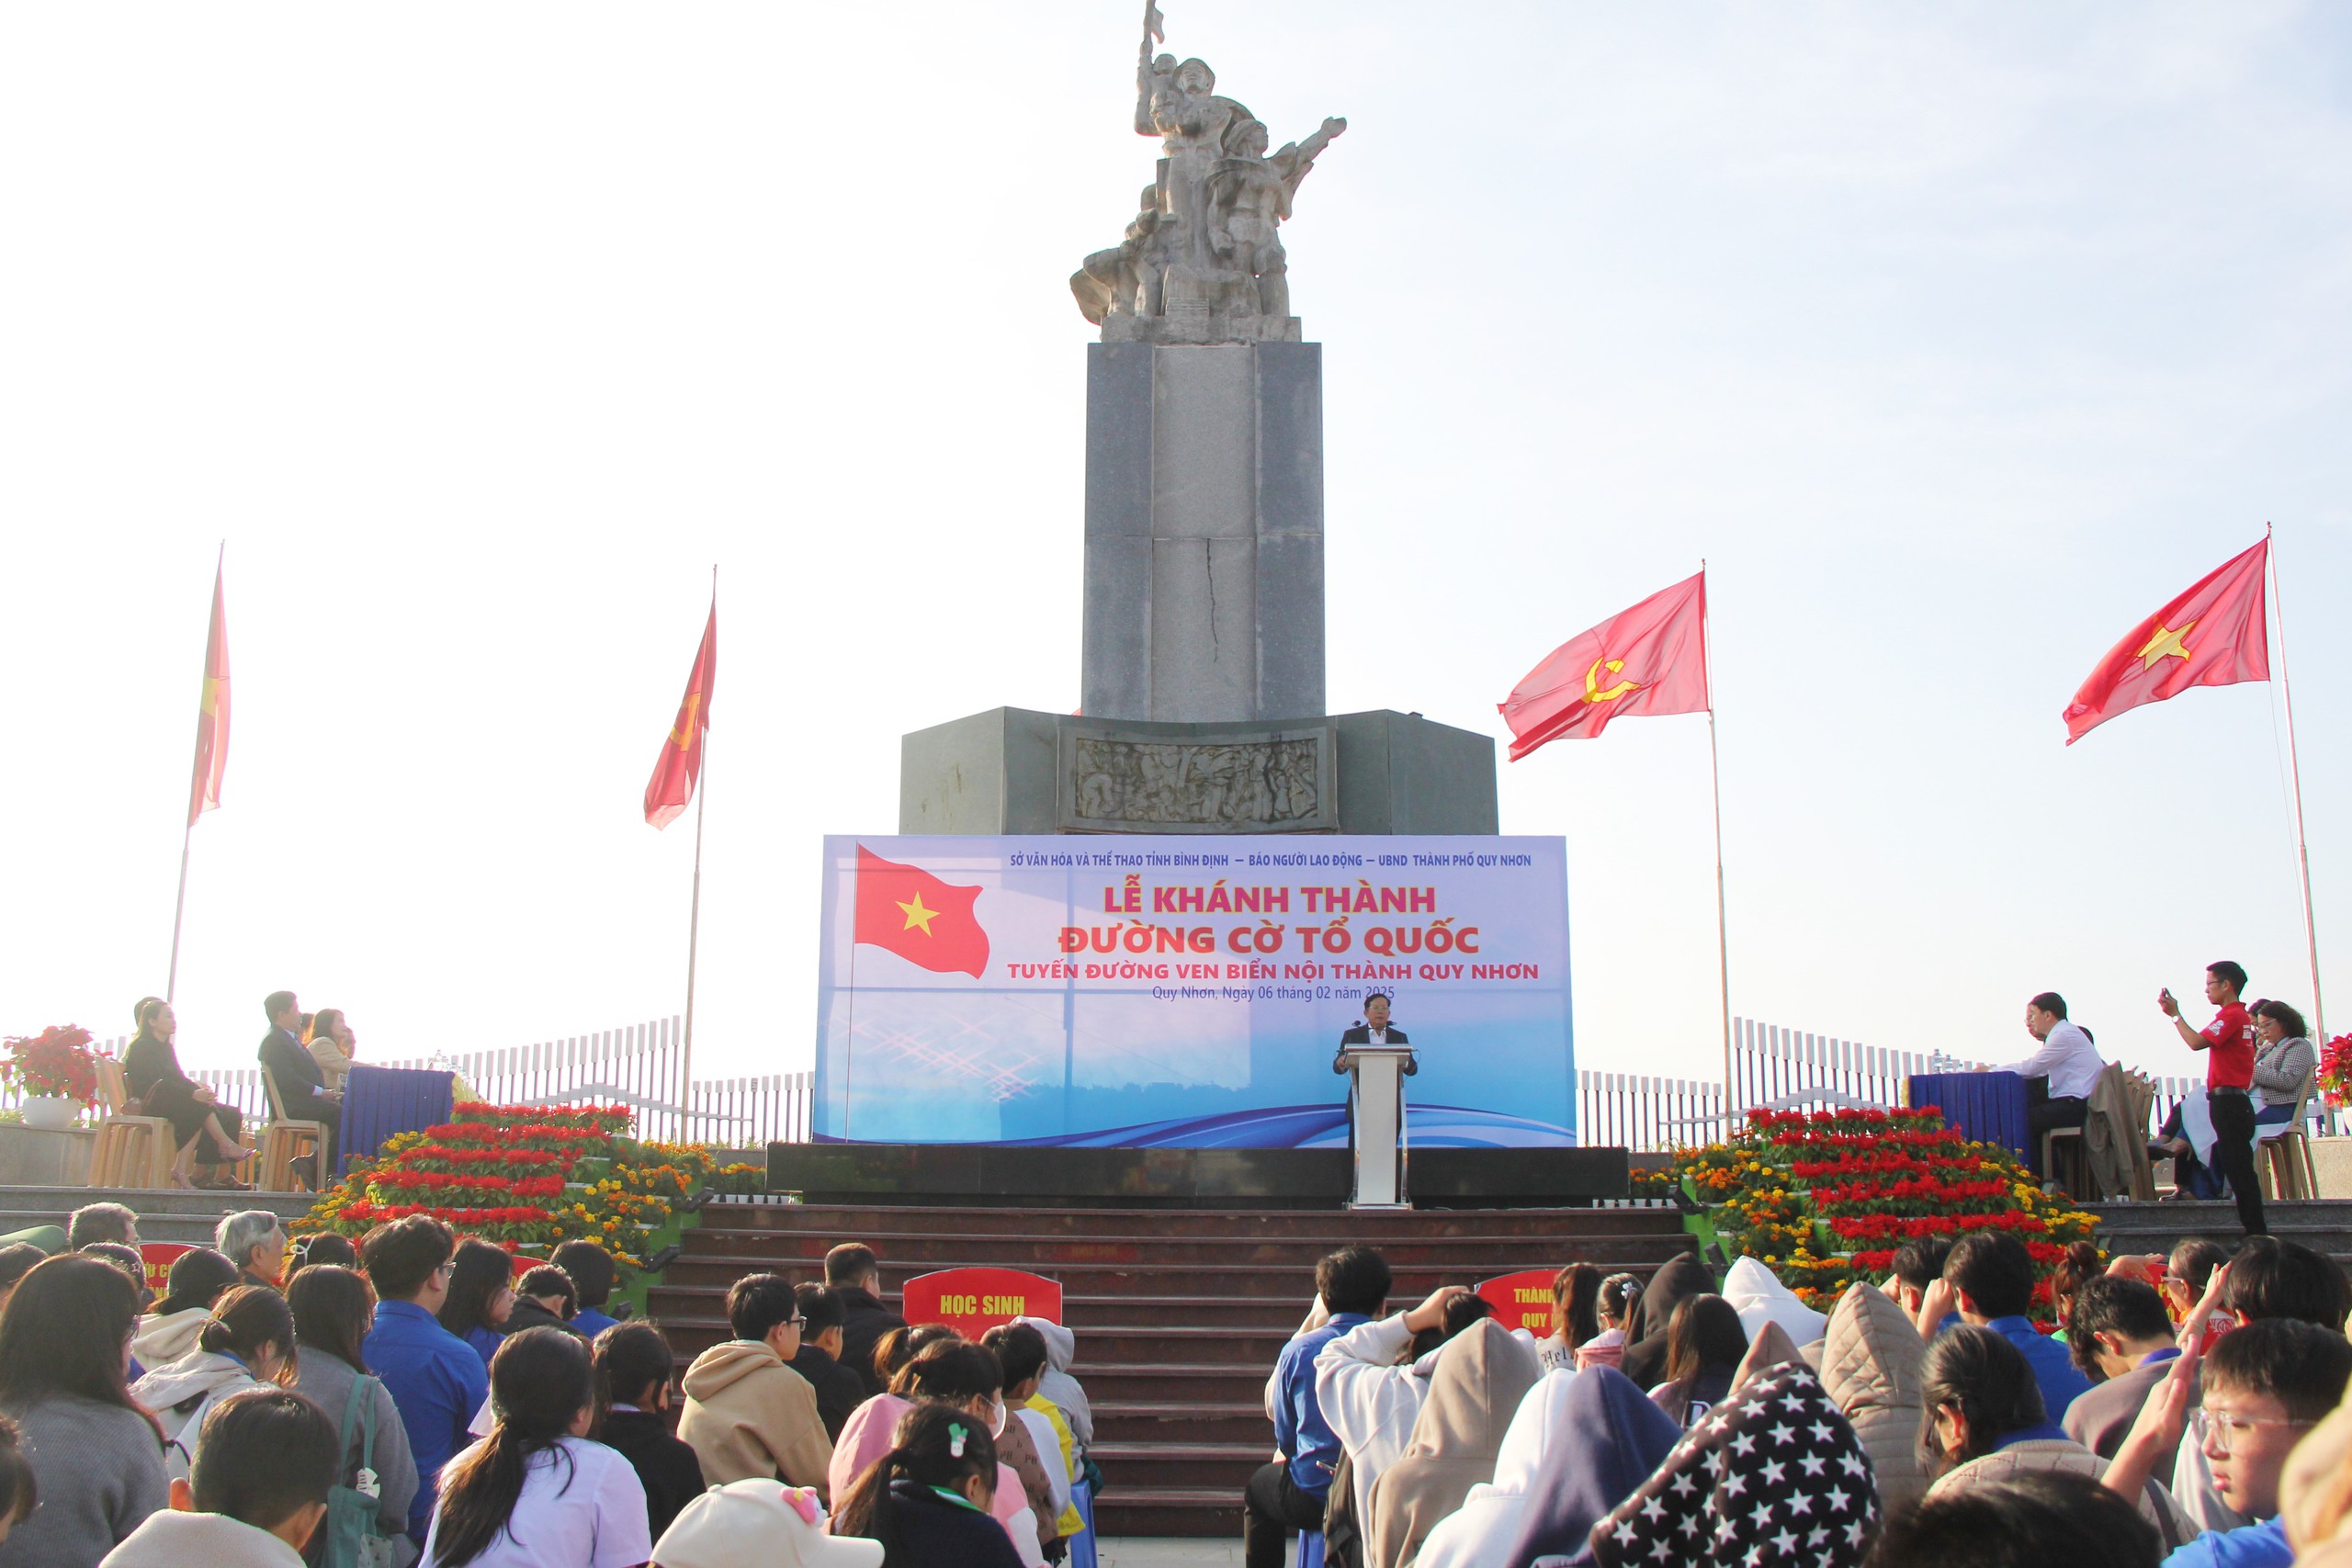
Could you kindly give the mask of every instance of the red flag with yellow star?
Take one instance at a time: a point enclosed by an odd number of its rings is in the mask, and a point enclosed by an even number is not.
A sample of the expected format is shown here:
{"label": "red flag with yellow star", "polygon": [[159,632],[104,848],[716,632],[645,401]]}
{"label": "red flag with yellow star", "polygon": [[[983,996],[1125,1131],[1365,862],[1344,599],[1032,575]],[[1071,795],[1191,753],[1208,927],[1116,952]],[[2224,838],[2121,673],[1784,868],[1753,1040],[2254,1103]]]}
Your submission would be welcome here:
{"label": "red flag with yellow star", "polygon": [[2093,670],[2064,713],[2070,746],[2100,723],[2138,705],[2168,699],[2190,688],[2267,680],[2266,539],[2198,581],[2125,636]]}
{"label": "red flag with yellow star", "polygon": [[939,973],[967,973],[978,978],[983,976],[990,950],[988,937],[973,910],[981,887],[951,886],[919,867],[884,860],[860,844],[855,881],[854,942],[884,947],[922,968]]}
{"label": "red flag with yellow star", "polygon": [[645,820],[659,830],[684,813],[698,783],[715,682],[716,649],[716,597],[673,728],[665,740],[644,795]]}
{"label": "red flag with yellow star", "polygon": [[230,668],[226,640],[223,567],[218,567],[206,653],[188,818],[191,829],[202,812],[218,808],[228,752],[231,714]]}
{"label": "red flag with yellow star", "polygon": [[1705,576],[1704,571],[1653,595],[1560,646],[1526,675],[1498,708],[1514,735],[1510,755],[1514,761],[1556,739],[1597,738],[1614,716],[1670,715],[1708,710],[1710,704],[1704,640]]}

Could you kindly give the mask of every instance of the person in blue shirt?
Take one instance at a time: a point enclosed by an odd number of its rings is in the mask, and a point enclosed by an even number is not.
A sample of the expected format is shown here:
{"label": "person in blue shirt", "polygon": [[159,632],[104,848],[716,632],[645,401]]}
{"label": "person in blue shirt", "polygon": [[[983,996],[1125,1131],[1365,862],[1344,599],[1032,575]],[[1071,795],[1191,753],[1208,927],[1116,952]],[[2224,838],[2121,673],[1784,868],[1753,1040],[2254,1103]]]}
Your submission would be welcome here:
{"label": "person in blue shirt", "polygon": [[1948,1303],[1962,1322],[1992,1329],[2019,1350],[2035,1377],[2050,1423],[2061,1423],[2073,1401],[2091,1389],[2087,1379],[2074,1366],[2066,1345],[2038,1333],[2028,1317],[2036,1280],[2033,1262],[2023,1243],[2007,1232],[1979,1231],[1960,1238],[1947,1258],[1939,1288],[1931,1288],[1922,1306],[1921,1320],[1939,1333],[1951,1320],[1940,1314]]}
{"label": "person in blue shirt", "polygon": [[2296,1559],[2280,1514],[2279,1485],[2290,1455],[2301,1438],[2335,1408],[2352,1374],[2352,1346],[2342,1334],[2306,1322],[2260,1318],[2223,1334],[2202,1359],[2202,1404],[2189,1415],[2198,1358],[2185,1355],[2153,1393],[2103,1481],[2118,1492],[2143,1486],[2158,1455],[2187,1438],[2199,1442],[2224,1503],[2256,1522],[2235,1529],[2204,1532],[2164,1559],[2164,1568],[2290,1568]]}
{"label": "person in blue shirt", "polygon": [[1289,1532],[1321,1530],[1332,1476],[1343,1450],[1317,1402],[1315,1359],[1325,1345],[1383,1313],[1392,1280],[1390,1267],[1375,1249],[1353,1245],[1324,1257],[1317,1265],[1317,1306],[1306,1328],[1288,1342],[1280,1357],[1270,1391],[1278,1450],[1286,1457],[1260,1468],[1245,1486],[1243,1531],[1245,1568],[1282,1568]]}
{"label": "person in blue shirt", "polygon": [[616,1283],[616,1269],[612,1257],[597,1243],[582,1239],[564,1243],[554,1250],[548,1260],[571,1277],[577,1292],[577,1311],[570,1325],[591,1342],[605,1329],[615,1325],[620,1321],[604,1311]]}
{"label": "person in blue shirt", "polygon": [[490,1393],[487,1367],[473,1348],[443,1327],[435,1315],[447,1296],[456,1247],[456,1236],[448,1225],[425,1215],[412,1215],[372,1230],[361,1244],[360,1258],[378,1296],[374,1327],[363,1343],[365,1361],[389,1390],[408,1436],[420,1483],[408,1513],[407,1533],[422,1548],[438,1493],[438,1475],[445,1463],[472,1440],[467,1427]]}

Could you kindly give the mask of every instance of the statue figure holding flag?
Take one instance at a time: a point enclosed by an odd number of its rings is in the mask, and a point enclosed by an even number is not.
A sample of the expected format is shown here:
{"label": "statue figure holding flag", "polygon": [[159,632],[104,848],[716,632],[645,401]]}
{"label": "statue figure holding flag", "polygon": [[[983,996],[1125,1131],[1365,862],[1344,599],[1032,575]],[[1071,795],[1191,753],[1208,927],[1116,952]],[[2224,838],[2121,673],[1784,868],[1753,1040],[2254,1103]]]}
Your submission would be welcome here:
{"label": "statue figure holding flag", "polygon": [[1296,187],[1326,145],[1347,128],[1344,119],[1328,118],[1314,134],[1269,154],[1270,132],[1240,102],[1216,94],[1216,73],[1203,60],[1152,53],[1165,28],[1157,6],[1147,3],[1137,69],[1136,134],[1160,136],[1163,151],[1156,178],[1120,246],[1089,255],[1070,283],[1082,314],[1103,330],[1103,341],[1200,344],[1300,340],[1299,322],[1289,314],[1286,262],[1277,226],[1290,216]]}

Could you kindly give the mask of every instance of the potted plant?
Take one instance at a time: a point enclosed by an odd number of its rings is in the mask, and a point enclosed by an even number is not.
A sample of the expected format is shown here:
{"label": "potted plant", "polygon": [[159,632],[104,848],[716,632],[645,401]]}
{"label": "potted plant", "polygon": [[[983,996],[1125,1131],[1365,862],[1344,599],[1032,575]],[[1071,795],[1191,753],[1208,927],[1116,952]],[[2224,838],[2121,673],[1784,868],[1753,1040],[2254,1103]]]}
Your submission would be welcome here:
{"label": "potted plant", "polygon": [[93,1036],[85,1030],[71,1024],[49,1027],[37,1036],[11,1037],[0,1043],[7,1057],[0,1063],[0,1081],[17,1086],[22,1093],[21,1110],[26,1126],[54,1132],[71,1127],[83,1108],[94,1104],[97,1089],[95,1055],[88,1049]]}

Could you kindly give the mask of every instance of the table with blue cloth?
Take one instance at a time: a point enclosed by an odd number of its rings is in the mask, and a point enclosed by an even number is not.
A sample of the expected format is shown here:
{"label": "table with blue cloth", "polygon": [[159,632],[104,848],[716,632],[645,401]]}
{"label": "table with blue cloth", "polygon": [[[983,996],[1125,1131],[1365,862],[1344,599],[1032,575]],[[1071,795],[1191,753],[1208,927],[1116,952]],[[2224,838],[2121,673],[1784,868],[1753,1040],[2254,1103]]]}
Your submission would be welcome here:
{"label": "table with blue cloth", "polygon": [[346,1172],[353,1158],[373,1159],[391,1137],[448,1122],[452,1113],[454,1075],[447,1070],[400,1069],[355,1065],[349,1069],[341,1117],[341,1141],[337,1175]]}
{"label": "table with blue cloth", "polygon": [[1907,1101],[1912,1108],[1939,1107],[1948,1126],[1972,1140],[2004,1145],[2027,1158],[2029,1095],[2028,1080],[2015,1072],[1998,1071],[1917,1075],[1907,1078]]}

